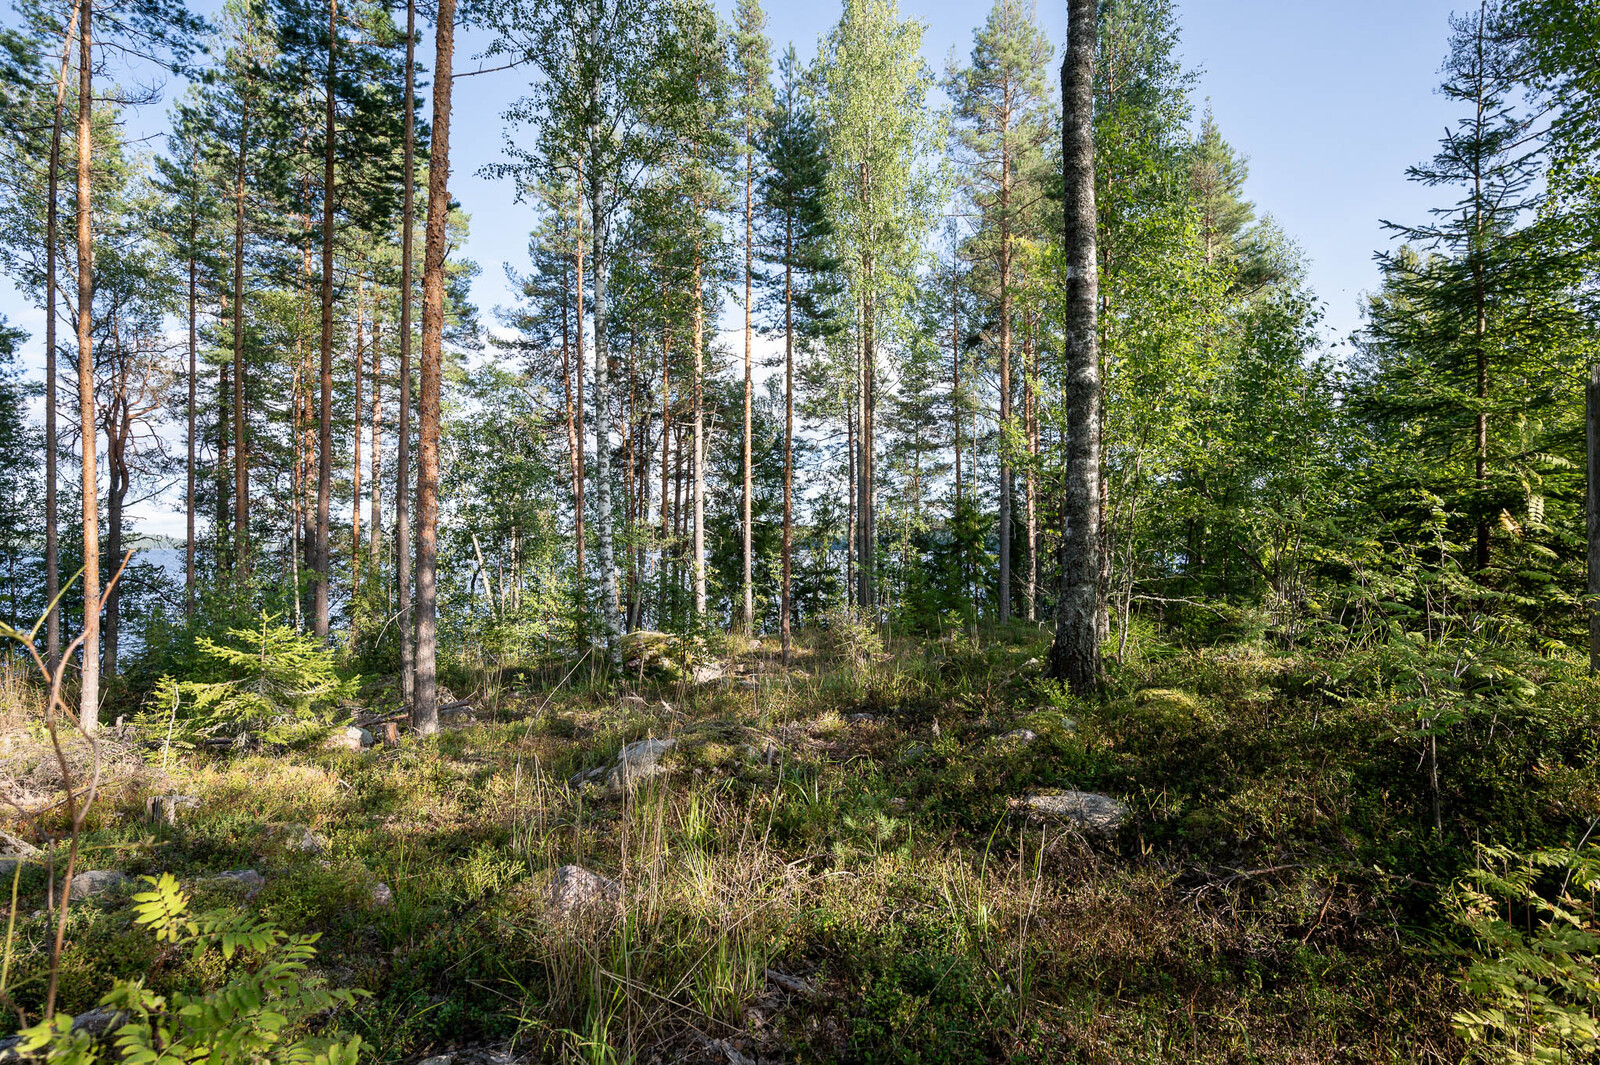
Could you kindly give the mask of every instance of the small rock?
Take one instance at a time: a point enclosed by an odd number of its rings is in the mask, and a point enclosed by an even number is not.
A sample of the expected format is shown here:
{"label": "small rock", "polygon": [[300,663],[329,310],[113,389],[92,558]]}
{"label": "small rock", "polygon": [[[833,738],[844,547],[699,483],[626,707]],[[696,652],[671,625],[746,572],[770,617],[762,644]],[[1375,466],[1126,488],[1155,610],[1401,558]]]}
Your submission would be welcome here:
{"label": "small rock", "polygon": [[0,832],[0,874],[8,877],[14,874],[18,866],[35,859],[41,854],[40,850],[25,841],[4,832]]}
{"label": "small rock", "polygon": [[1128,820],[1129,810],[1122,802],[1105,794],[1077,791],[1068,791],[1056,794],[1034,796],[1017,803],[1033,815],[1058,818],[1075,822],[1081,830],[1090,835],[1109,835],[1115,832]]}
{"label": "small rock", "polygon": [[359,751],[373,744],[373,734],[366,729],[356,726],[349,726],[336,730],[323,741],[322,748],[328,750],[346,750]]}
{"label": "small rock", "polygon": [[130,882],[131,878],[121,871],[109,870],[94,870],[74,873],[69,891],[69,898],[73,900],[81,900],[100,895],[121,887]]}
{"label": "small rock", "polygon": [[375,882],[369,889],[369,897],[372,905],[379,907],[388,907],[393,905],[393,894],[391,888],[384,882]]}
{"label": "small rock", "polygon": [[782,973],[769,968],[764,971],[766,980],[791,993],[808,996],[813,993],[812,987],[802,979]]}
{"label": "small rock", "polygon": [[621,706],[629,708],[644,709],[648,708],[649,704],[647,700],[640,696],[635,694],[630,694],[622,697],[620,701]]}
{"label": "small rock", "polygon": [[181,808],[197,808],[201,802],[197,796],[170,794],[150,796],[146,799],[146,815],[152,821],[158,820],[168,825],[175,825],[177,821],[177,811]]}
{"label": "small rock", "polygon": [[704,663],[694,667],[692,673],[692,679],[695,684],[707,684],[721,680],[725,675],[725,667],[715,663]]}
{"label": "small rock", "polygon": [[320,855],[327,849],[328,841],[306,825],[289,825],[285,830],[288,848],[310,855]]}
{"label": "small rock", "polygon": [[855,713],[846,716],[846,721],[850,723],[870,723],[876,720],[875,714],[867,713]]}
{"label": "small rock", "polygon": [[557,869],[552,880],[550,902],[552,912],[565,918],[615,905],[620,895],[620,884],[616,881],[592,872],[576,865],[566,865]]}
{"label": "small rock", "polygon": [[265,887],[266,879],[254,869],[238,869],[225,871],[209,878],[219,886],[241,891],[249,899],[253,899]]}
{"label": "small rock", "polygon": [[727,1065],[757,1065],[756,1061],[741,1052],[725,1039],[717,1039],[708,1042],[708,1048],[721,1053],[725,1058]]}
{"label": "small rock", "polygon": [[608,785],[615,790],[630,787],[641,781],[667,772],[667,767],[661,763],[663,756],[676,745],[676,739],[670,737],[657,739],[645,739],[626,744],[619,753],[617,762],[608,775]]}
{"label": "small rock", "polygon": [[1024,664],[1024,668],[1036,668],[1042,665],[1040,661],[1037,657],[1030,657]]}
{"label": "small rock", "polygon": [[596,780],[605,775],[607,771],[603,766],[579,772],[570,777],[568,783],[570,787],[577,788],[585,784]]}
{"label": "small rock", "polygon": [[1002,743],[1020,745],[1029,745],[1037,740],[1037,734],[1028,728],[1019,728],[1006,733],[999,738]]}
{"label": "small rock", "polygon": [[738,680],[737,687],[742,690],[751,691],[755,691],[759,689],[759,681],[753,677],[745,677]]}

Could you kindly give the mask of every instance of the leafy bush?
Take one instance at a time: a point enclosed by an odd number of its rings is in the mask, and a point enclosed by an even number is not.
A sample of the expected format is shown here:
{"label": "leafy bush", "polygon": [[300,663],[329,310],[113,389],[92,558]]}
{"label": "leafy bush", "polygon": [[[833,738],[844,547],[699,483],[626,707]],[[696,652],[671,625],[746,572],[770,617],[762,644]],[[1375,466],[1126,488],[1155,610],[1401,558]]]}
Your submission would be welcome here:
{"label": "leafy bush", "polygon": [[190,915],[187,899],[171,874],[144,878],[151,890],[135,895],[135,923],[153,932],[158,943],[191,952],[195,961],[220,952],[222,964],[229,966],[229,980],[214,990],[194,995],[177,992],[168,997],[150,991],[142,978],[117,980],[100,1005],[120,1016],[102,1038],[115,1046],[112,1053],[86,1029],[73,1030],[74,1017],[62,1013],[21,1031],[21,1051],[64,1065],[91,1065],[106,1058],[141,1065],[164,1065],[203,1060],[218,1065],[286,1060],[304,1065],[355,1065],[361,1048],[360,1036],[343,1039],[299,1034],[311,1017],[340,1006],[351,1006],[366,992],[318,987],[306,970],[315,953],[316,935],[289,935],[267,922],[223,911]]}
{"label": "leafy bush", "polygon": [[159,681],[139,722],[153,738],[191,743],[203,737],[239,737],[248,732],[278,742],[295,739],[327,724],[339,702],[354,695],[360,677],[340,678],[333,650],[320,645],[314,636],[300,634],[263,612],[259,628],[228,630],[230,646],[203,636],[196,641],[201,660],[196,677],[180,680],[168,675]]}
{"label": "leafy bush", "polygon": [[1600,927],[1596,920],[1595,892],[1600,886],[1600,848],[1558,849],[1521,854],[1503,847],[1480,847],[1483,863],[1455,885],[1451,895],[1456,920],[1470,932],[1475,944],[1461,984],[1479,1005],[1454,1016],[1455,1027],[1478,1060],[1502,1063],[1570,1062],[1593,1059],[1600,1050]]}

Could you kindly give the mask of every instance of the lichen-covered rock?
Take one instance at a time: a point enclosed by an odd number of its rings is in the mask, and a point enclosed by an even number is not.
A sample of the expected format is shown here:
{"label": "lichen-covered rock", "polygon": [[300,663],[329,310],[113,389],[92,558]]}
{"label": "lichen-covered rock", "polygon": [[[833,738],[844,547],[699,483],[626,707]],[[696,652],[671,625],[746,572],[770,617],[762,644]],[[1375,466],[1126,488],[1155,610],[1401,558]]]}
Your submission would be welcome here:
{"label": "lichen-covered rock", "polygon": [[264,887],[267,880],[255,869],[238,869],[224,871],[208,879],[218,886],[241,892],[248,899],[253,899]]}
{"label": "lichen-covered rock", "polygon": [[114,870],[92,870],[74,873],[69,891],[69,898],[73,900],[82,900],[101,895],[127,885],[132,880],[126,873]]}
{"label": "lichen-covered rock", "polygon": [[359,751],[371,746],[374,742],[372,733],[363,727],[348,726],[336,730],[323,741],[322,748],[329,750],[344,750]]}
{"label": "lichen-covered rock", "polygon": [[557,869],[552,877],[549,901],[552,915],[571,918],[586,913],[596,913],[615,906],[620,896],[620,885],[617,881],[592,872],[580,866],[568,864]]}
{"label": "lichen-covered rock", "polygon": [[664,755],[678,743],[673,737],[664,738],[639,740],[625,745],[619,753],[617,760],[607,777],[609,787],[615,790],[630,788],[642,781],[667,772],[668,768],[663,762]]}
{"label": "lichen-covered rock", "polygon": [[0,832],[0,875],[11,877],[19,865],[26,864],[39,858],[41,851],[25,841],[4,832]]}
{"label": "lichen-covered rock", "polygon": [[1115,833],[1129,819],[1130,813],[1125,804],[1110,796],[1098,793],[1078,791],[1068,791],[1059,793],[1032,796],[1017,803],[1031,816],[1071,822],[1087,835],[1105,836]]}

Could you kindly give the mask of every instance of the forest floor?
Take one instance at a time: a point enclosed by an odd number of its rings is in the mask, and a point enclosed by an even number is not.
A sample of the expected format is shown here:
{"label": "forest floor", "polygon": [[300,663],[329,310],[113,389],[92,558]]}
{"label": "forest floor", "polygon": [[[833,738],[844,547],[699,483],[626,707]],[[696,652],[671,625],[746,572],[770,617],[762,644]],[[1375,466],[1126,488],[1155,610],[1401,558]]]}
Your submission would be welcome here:
{"label": "forest floor", "polygon": [[[1593,686],[1555,691],[1573,712],[1507,751],[1466,737],[1440,755],[1446,831],[1437,836],[1412,711],[1375,680],[1363,696],[1308,655],[1246,647],[1194,649],[1152,644],[1094,703],[1068,698],[1038,677],[1048,635],[1022,627],[980,639],[904,640],[864,659],[804,646],[786,671],[771,642],[724,652],[713,680],[606,681],[560,670],[450,676],[472,709],[449,715],[437,739],[363,749],[139,755],[108,741],[108,783],[87,824],[85,869],[176,875],[199,907],[233,907],[321,937],[315,967],[330,984],[373,993],[329,1022],[364,1038],[375,1061],[404,1062],[455,1052],[456,1059],[609,1062],[1234,1062],[1459,1061],[1464,1049],[1449,1021],[1464,1005],[1440,894],[1461,867],[1470,825],[1538,823],[1559,832],[1595,794],[1592,762],[1558,753],[1596,731]],[[90,1010],[113,977],[144,974],[156,989],[202,984],[217,976],[133,925],[125,884],[73,905],[61,973],[63,1009]],[[30,868],[20,881],[10,993],[37,1010],[51,935],[44,870]],[[1108,828],[1030,809],[1027,799],[1079,790],[1107,794],[1126,806],[1121,824]],[[146,810],[153,795],[189,795],[170,823]],[[381,707],[389,689],[371,687],[365,705]]]}

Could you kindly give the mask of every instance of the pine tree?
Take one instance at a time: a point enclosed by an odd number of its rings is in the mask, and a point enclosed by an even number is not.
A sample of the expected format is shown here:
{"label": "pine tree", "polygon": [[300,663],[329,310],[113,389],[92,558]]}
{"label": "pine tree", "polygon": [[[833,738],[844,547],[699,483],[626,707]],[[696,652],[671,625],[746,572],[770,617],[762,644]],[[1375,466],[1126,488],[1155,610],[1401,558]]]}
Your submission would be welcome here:
{"label": "pine tree", "polygon": [[838,265],[831,253],[833,225],[827,202],[829,165],[814,105],[806,96],[795,50],[791,44],[779,64],[780,89],[770,125],[760,145],[767,165],[761,184],[761,205],[765,234],[763,259],[774,268],[765,279],[772,328],[782,333],[784,344],[784,469],[780,633],[786,662],[790,654],[793,611],[793,593],[795,356],[797,344],[808,346],[836,328],[835,301],[839,294]]}
{"label": "pine tree", "polygon": [[998,495],[999,559],[997,614],[1002,624],[1011,617],[1014,463],[1008,444],[1015,391],[1013,290],[1016,284],[1017,240],[1033,229],[1043,197],[1043,148],[1051,133],[1051,109],[1043,73],[1054,53],[1025,0],[997,0],[984,26],[976,34],[970,67],[951,70],[946,87],[955,102],[956,127],[952,135],[964,163],[966,193],[982,220],[971,254],[985,259],[998,336],[999,416],[1002,433]]}
{"label": "pine tree", "polygon": [[922,24],[900,18],[895,0],[847,0],[840,21],[825,39],[818,79],[823,87],[822,115],[830,155],[829,199],[858,326],[856,334],[853,491],[856,511],[856,606],[875,613],[878,599],[875,565],[875,422],[882,334],[906,295],[908,279],[919,257],[936,185],[927,165],[936,129],[925,100],[933,80],[919,57]]}

